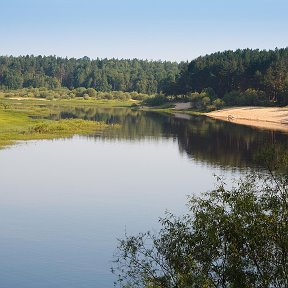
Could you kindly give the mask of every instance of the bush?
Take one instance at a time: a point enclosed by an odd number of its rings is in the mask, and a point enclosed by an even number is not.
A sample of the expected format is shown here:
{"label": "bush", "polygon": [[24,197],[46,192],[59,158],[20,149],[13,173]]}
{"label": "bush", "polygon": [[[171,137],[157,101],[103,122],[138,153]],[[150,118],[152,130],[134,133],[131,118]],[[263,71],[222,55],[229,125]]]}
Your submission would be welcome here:
{"label": "bush", "polygon": [[220,109],[224,107],[225,106],[225,102],[219,98],[218,98],[213,101],[213,105],[216,109]]}
{"label": "bush", "polygon": [[108,100],[112,100],[113,99],[113,95],[108,92],[107,93],[103,93],[104,99]]}
{"label": "bush", "polygon": [[287,177],[267,177],[252,174],[241,180],[237,186],[228,190],[221,181],[215,190],[208,192],[199,197],[194,196],[190,198],[188,205],[190,212],[182,217],[177,217],[168,213],[164,218],[160,219],[162,229],[157,233],[146,232],[135,236],[128,236],[119,242],[118,252],[115,256],[114,266],[112,271],[119,276],[118,281],[121,287],[151,287],[155,288],[166,287],[170,288],[209,287],[287,287],[288,281],[288,208],[287,204],[288,196],[288,184]]}
{"label": "bush", "polygon": [[187,95],[186,97],[191,103],[191,107],[197,110],[204,111],[202,110],[207,110],[207,107],[211,104],[211,100],[208,95],[204,92],[199,93],[197,92]]}
{"label": "bush", "polygon": [[284,106],[288,105],[288,88],[287,86],[287,91],[282,92],[279,96],[278,94],[278,101],[279,105]]}
{"label": "bush", "polygon": [[47,98],[49,96],[49,92],[47,91],[41,91],[39,97],[42,98]]}
{"label": "bush", "polygon": [[75,93],[73,93],[72,91],[68,93],[68,97],[72,99],[76,97]]}
{"label": "bush", "polygon": [[215,100],[217,97],[216,93],[213,88],[209,87],[208,88],[204,88],[202,91],[202,93],[205,93],[211,100]]}
{"label": "bush", "polygon": [[76,97],[82,97],[86,92],[86,88],[84,87],[80,87],[73,90],[74,94],[75,92]]}
{"label": "bush", "polygon": [[132,92],[130,93],[131,99],[135,100],[139,100],[142,101],[149,98],[149,95],[147,94],[140,93],[134,92]]}
{"label": "bush", "polygon": [[54,96],[53,95],[49,95],[45,98],[48,100],[53,100],[54,98]]}
{"label": "bush", "polygon": [[228,106],[266,106],[270,104],[269,101],[269,97],[263,91],[251,89],[248,89],[244,92],[236,91],[232,91],[224,95],[223,99]]}
{"label": "bush", "polygon": [[96,97],[97,94],[95,89],[91,88],[88,88],[85,93],[88,94],[89,97]]}
{"label": "bush", "polygon": [[167,98],[163,95],[160,94],[153,96],[149,98],[145,99],[143,103],[146,105],[151,106],[159,106],[164,104],[168,102]]}

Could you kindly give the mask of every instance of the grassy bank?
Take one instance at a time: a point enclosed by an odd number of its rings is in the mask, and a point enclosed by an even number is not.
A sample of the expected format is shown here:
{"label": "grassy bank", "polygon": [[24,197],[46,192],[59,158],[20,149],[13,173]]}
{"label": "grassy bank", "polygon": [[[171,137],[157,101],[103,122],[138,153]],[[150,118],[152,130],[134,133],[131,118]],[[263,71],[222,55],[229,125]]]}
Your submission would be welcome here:
{"label": "grassy bank", "polygon": [[61,105],[65,106],[70,105],[75,106],[73,105],[90,106],[95,106],[99,107],[103,106],[108,107],[129,107],[135,103],[137,103],[140,101],[136,100],[119,100],[111,99],[113,100],[101,99],[95,99],[91,98],[86,100],[81,97],[77,98],[69,99],[59,99],[49,100],[41,98],[14,97],[12,96],[9,98],[0,97],[0,107],[1,109],[1,105],[11,105],[20,105],[24,103],[26,105],[30,104],[37,105],[41,104],[46,106]]}
{"label": "grassy bank", "polygon": [[[78,119],[67,119],[58,121],[45,119],[45,117],[67,105],[72,106],[79,106],[80,103],[85,103],[85,105],[96,105],[95,100],[92,104],[86,101],[74,100],[45,101],[41,101],[33,99],[26,100],[4,99],[0,99],[0,148],[15,143],[16,141],[23,140],[49,139],[66,137],[70,137],[76,134],[82,135],[92,134],[96,132],[111,128],[117,128],[117,125],[110,125],[100,122]],[[96,107],[119,107],[123,104],[126,108],[128,103],[119,103],[123,101],[117,101],[111,100],[108,106],[102,99]]]}

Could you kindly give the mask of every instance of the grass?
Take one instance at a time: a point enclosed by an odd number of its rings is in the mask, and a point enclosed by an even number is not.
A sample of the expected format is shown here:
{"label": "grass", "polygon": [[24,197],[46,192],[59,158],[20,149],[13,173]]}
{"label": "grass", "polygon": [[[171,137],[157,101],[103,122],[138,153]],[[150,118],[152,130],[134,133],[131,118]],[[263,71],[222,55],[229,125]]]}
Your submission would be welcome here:
{"label": "grass", "polygon": [[55,137],[70,136],[76,134],[88,134],[94,131],[102,130],[110,127],[110,125],[100,122],[91,121],[79,119],[66,119],[64,120],[54,121],[50,121],[39,123],[29,127],[28,131],[26,131],[22,134],[32,137],[40,137],[40,138],[44,136],[45,138],[50,137]]}
{"label": "grass", "polygon": [[6,105],[13,104],[18,103],[18,105],[24,104],[41,105],[41,104],[47,106],[55,105],[68,106],[79,106],[77,105],[86,106],[109,107],[131,107],[134,103],[138,103],[141,101],[135,100],[107,100],[105,99],[99,100],[91,98],[92,99],[84,100],[82,97],[70,99],[57,99],[49,100],[41,98],[23,98],[19,97],[19,100],[13,99],[13,96],[11,100],[11,98],[2,98],[2,102]]}
{"label": "grass", "polygon": [[[46,102],[51,102],[55,103],[57,101],[45,101],[44,105],[42,104],[44,101],[30,100],[18,100],[0,99],[0,149],[21,140],[51,139],[56,138],[70,137],[76,134],[81,135],[90,134],[110,128],[117,128],[119,125],[110,125],[100,122],[78,119],[70,119],[57,121],[44,119],[47,116],[55,109],[59,109],[59,104],[66,106],[65,100],[59,101],[56,106],[52,105],[46,105]],[[116,107],[116,101],[114,101],[107,107]],[[77,106],[75,101],[74,101],[67,104],[73,106]],[[85,105],[90,105],[85,101],[80,101],[85,103]],[[103,100],[99,106],[104,105]],[[93,102],[94,107],[95,102]]]}
{"label": "grass", "polygon": [[[47,120],[51,114],[59,112],[65,108],[74,107],[97,107],[102,108],[125,107],[130,107],[140,102],[128,100],[124,101],[118,100],[97,100],[93,99],[85,100],[81,98],[69,99],[43,100],[36,98],[28,98],[19,100],[6,98],[0,98],[0,148],[10,145],[20,140],[27,140],[48,139],[70,137],[76,134],[90,134],[110,128],[112,126],[101,122],[76,119],[61,120],[57,121],[53,120]],[[198,115],[203,113],[196,112],[189,110],[177,110],[173,109],[174,104],[167,103],[166,104],[151,108],[146,107],[142,110],[153,111],[159,113],[170,113],[168,114],[183,113],[193,115]],[[115,124],[113,128],[118,127]]]}

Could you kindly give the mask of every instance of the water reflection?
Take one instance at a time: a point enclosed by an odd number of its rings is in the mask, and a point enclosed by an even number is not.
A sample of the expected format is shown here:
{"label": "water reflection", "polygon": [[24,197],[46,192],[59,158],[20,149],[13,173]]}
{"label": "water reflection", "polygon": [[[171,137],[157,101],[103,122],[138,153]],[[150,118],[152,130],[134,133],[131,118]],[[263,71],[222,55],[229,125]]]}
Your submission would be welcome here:
{"label": "water reflection", "polygon": [[[53,119],[80,118],[88,120],[101,121],[111,124],[121,124],[121,128],[116,130],[110,130],[100,137],[107,139],[128,140],[139,140],[147,138],[158,139],[164,137],[175,139],[178,143],[180,152],[185,153],[194,160],[211,165],[218,165],[224,168],[241,168],[258,166],[259,162],[256,165],[255,156],[263,146],[264,142],[266,146],[273,145],[286,147],[288,143],[288,134],[281,132],[263,130],[216,120],[201,116],[193,116],[178,114],[173,116],[165,114],[153,112],[146,112],[122,108],[96,108],[78,107],[72,108],[70,107],[63,110],[60,110],[58,114],[50,115]],[[266,163],[260,163],[263,168]]]}
{"label": "water reflection", "polygon": [[90,135],[88,139],[77,136],[71,139],[63,139],[28,142],[28,145],[16,145],[0,151],[0,172],[1,178],[0,201],[0,238],[0,257],[5,260],[0,263],[0,287],[43,288],[90,288],[95,287],[108,288],[113,287],[113,276],[110,272],[112,255],[117,243],[116,238],[123,238],[123,233],[133,234],[158,227],[157,220],[167,210],[177,214],[186,212],[185,204],[187,194],[196,194],[212,189],[215,182],[213,175],[223,175],[229,180],[242,174],[230,168],[250,167],[254,166],[253,154],[266,143],[285,147],[288,135],[272,132],[266,132],[200,117],[190,117],[186,115],[172,116],[150,112],[133,111],[128,109],[68,108],[59,108],[57,113],[49,116],[54,119],[69,118],[80,118],[121,124],[121,128],[109,130],[103,135]]}

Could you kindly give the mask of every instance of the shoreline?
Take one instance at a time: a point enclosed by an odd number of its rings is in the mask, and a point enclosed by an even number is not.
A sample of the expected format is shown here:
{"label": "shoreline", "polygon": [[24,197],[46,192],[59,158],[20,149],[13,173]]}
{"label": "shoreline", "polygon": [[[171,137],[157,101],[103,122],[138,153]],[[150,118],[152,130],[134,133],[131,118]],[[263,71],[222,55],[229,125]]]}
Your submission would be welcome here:
{"label": "shoreline", "polygon": [[203,113],[208,117],[225,121],[237,124],[255,127],[260,129],[271,130],[275,130],[284,132],[288,132],[288,108],[284,107],[234,107],[232,108],[228,108],[207,113]]}

